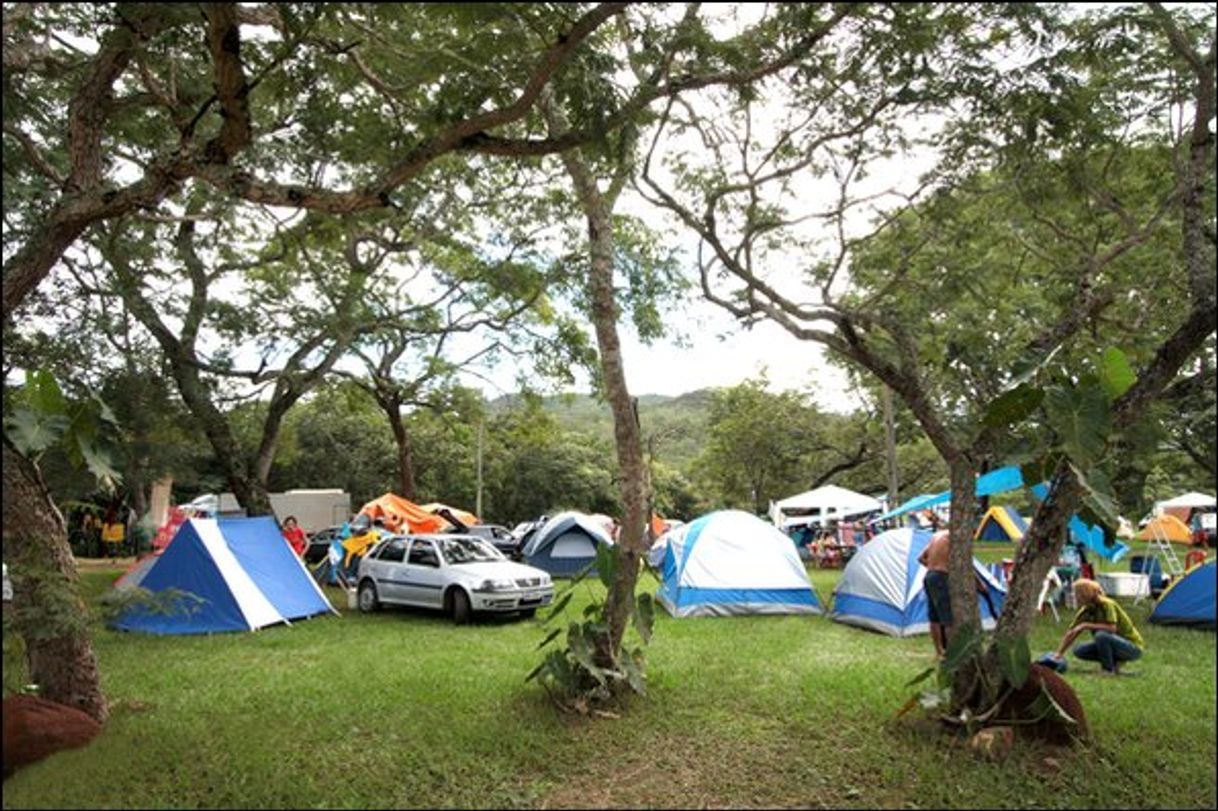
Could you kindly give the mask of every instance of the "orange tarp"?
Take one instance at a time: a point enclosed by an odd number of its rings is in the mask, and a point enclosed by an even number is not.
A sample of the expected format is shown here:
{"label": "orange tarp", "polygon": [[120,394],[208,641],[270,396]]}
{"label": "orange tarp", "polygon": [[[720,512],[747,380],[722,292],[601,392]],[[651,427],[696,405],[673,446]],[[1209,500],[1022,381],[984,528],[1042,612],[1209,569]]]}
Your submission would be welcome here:
{"label": "orange tarp", "polygon": [[429,513],[418,505],[393,493],[387,493],[364,505],[359,512],[367,515],[373,520],[380,518],[390,532],[417,533],[438,532],[448,528],[449,523],[440,516]]}
{"label": "orange tarp", "polygon": [[473,513],[438,502],[434,502],[422,505],[420,508],[429,513],[437,513],[438,510],[443,509],[447,510],[452,513],[455,517],[468,526],[476,525],[482,523],[478,517]]}
{"label": "orange tarp", "polygon": [[657,538],[669,529],[669,523],[657,513],[653,512],[650,523],[650,527],[653,538]]}
{"label": "orange tarp", "polygon": [[1156,537],[1163,538],[1175,543],[1188,544],[1192,542],[1192,534],[1187,525],[1174,515],[1165,513],[1156,517],[1144,527],[1137,537],[1140,540],[1146,541]]}

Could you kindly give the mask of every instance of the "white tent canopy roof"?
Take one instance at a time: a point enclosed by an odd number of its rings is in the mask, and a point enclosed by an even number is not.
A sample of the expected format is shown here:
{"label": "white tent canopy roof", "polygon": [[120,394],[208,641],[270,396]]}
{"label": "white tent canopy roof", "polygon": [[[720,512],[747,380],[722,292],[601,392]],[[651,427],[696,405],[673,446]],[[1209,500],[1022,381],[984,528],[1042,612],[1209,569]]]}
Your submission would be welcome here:
{"label": "white tent canopy roof", "polygon": [[1168,500],[1157,502],[1155,506],[1157,510],[1167,508],[1180,508],[1184,507],[1193,508],[1215,507],[1218,503],[1218,499],[1213,496],[1197,492],[1190,492]]}
{"label": "white tent canopy roof", "polygon": [[777,525],[782,526],[793,523],[805,523],[801,520],[789,520],[793,514],[806,515],[811,518],[821,520],[840,518],[875,511],[882,509],[882,503],[875,498],[835,485],[824,486],[775,502],[771,508],[771,516]]}

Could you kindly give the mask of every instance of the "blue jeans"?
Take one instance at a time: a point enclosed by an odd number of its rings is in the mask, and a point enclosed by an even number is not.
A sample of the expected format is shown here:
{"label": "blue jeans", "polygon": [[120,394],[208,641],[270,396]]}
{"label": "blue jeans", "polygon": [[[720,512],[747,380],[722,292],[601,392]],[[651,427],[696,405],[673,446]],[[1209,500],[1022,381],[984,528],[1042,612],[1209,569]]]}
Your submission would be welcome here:
{"label": "blue jeans", "polygon": [[1132,661],[1138,659],[1142,654],[1141,649],[1133,643],[1117,634],[1105,631],[1099,631],[1094,634],[1093,641],[1081,644],[1075,647],[1073,652],[1076,657],[1083,660],[1100,662],[1103,669],[1109,672],[1114,672],[1118,662]]}

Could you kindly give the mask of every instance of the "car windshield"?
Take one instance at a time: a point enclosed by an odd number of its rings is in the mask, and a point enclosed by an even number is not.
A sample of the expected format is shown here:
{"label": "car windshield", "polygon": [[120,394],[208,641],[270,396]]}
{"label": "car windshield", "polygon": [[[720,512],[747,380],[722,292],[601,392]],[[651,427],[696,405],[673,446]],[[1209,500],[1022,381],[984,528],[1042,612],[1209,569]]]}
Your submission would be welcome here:
{"label": "car windshield", "polygon": [[495,549],[482,541],[471,538],[448,538],[437,540],[437,544],[447,564],[451,565],[472,562],[502,560],[503,556]]}

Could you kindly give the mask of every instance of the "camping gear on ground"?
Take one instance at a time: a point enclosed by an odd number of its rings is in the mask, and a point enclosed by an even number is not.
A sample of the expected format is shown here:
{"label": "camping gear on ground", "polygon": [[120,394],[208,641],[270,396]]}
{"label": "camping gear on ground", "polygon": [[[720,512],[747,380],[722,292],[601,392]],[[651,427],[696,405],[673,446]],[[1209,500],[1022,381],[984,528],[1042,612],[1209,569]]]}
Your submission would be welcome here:
{"label": "camping gear on ground", "polygon": [[1184,573],[1184,567],[1174,549],[1172,544],[1191,544],[1192,534],[1187,525],[1173,515],[1164,513],[1153,517],[1138,534],[1137,539],[1146,541],[1144,561],[1139,571],[1148,573],[1148,587],[1137,594],[1135,602],[1139,602],[1145,597],[1155,596],[1164,583],[1161,571],[1157,579],[1153,573],[1155,567],[1160,566],[1171,578],[1177,578]]}
{"label": "camping gear on ground", "polygon": [[[926,569],[916,560],[931,540],[932,531],[905,527],[882,532],[861,548],[846,567],[836,588],[830,617],[836,621],[859,626],[894,636],[909,636],[929,632],[928,603],[924,588]],[[988,588],[988,599],[978,596],[983,628],[993,629],[1007,592],[982,564],[974,558],[973,567],[975,574]]]}
{"label": "camping gear on ground", "polygon": [[1167,578],[1157,556],[1148,557],[1143,555],[1131,556],[1129,569],[1131,573],[1147,575],[1151,591],[1156,594],[1166,586]]}
{"label": "camping gear on ground", "polygon": [[[453,507],[440,502],[432,502],[419,506],[426,512],[439,515],[447,520],[450,517],[443,514],[446,512],[450,513],[455,518],[465,527],[477,525],[483,523],[478,516],[468,511]],[[451,519],[448,523],[452,524]]]}
{"label": "camping gear on ground", "polygon": [[736,615],[743,614],[821,614],[824,608],[812,588],[806,571],[789,537],[767,522],[741,510],[721,510],[706,515],[667,533],[653,545],[648,555],[649,563],[662,572],[662,585],[658,593],[659,602],[675,617]]}
{"label": "camping gear on ground", "polygon": [[418,505],[393,493],[389,492],[363,505],[358,513],[368,516],[373,522],[379,518],[387,529],[395,533],[423,533],[442,532],[450,526],[449,522],[441,516],[428,512]]}
{"label": "camping gear on ground", "polygon": [[173,606],[158,607],[134,606],[121,613],[111,624],[118,629],[159,634],[187,634],[250,630],[328,612],[336,612],[281,534],[274,518],[265,516],[251,518],[213,519],[189,519],[161,555],[147,558],[153,561],[140,580],[139,586],[157,594],[171,588],[190,594]]}
{"label": "camping gear on ground", "polygon": [[1059,673],[1065,673],[1068,669],[1068,664],[1066,658],[1054,652],[1046,652],[1036,660],[1036,663],[1049,668]]}
{"label": "camping gear on ground", "polygon": [[876,499],[848,489],[833,485],[825,485],[820,487],[770,504],[769,515],[775,526],[781,529],[800,524],[826,526],[828,522],[879,511],[883,505]]}
{"label": "camping gear on ground", "polygon": [[991,506],[979,523],[973,540],[996,541],[1019,541],[1027,531],[1027,523],[1019,513],[1012,506]]}
{"label": "camping gear on ground", "polygon": [[1216,609],[1215,594],[1218,583],[1218,563],[1212,561],[1194,568],[1173,582],[1162,594],[1150,615],[1150,622],[1161,624],[1183,625],[1214,630],[1216,622]]}
{"label": "camping gear on ground", "polygon": [[613,541],[601,525],[585,514],[573,511],[566,511],[553,516],[529,536],[521,551],[523,563],[543,569],[553,576],[574,576],[587,567],[592,566],[591,573],[595,573],[596,550],[598,545],[612,545]]}

